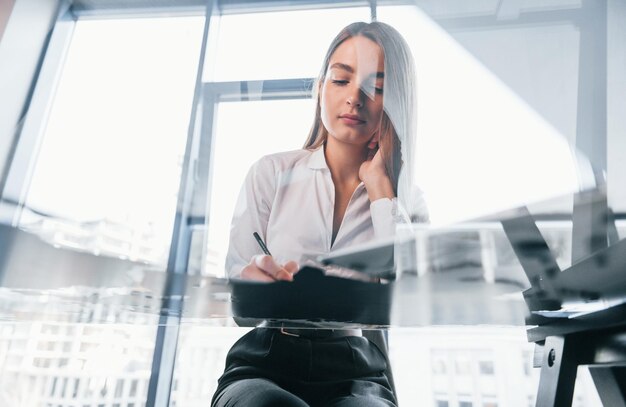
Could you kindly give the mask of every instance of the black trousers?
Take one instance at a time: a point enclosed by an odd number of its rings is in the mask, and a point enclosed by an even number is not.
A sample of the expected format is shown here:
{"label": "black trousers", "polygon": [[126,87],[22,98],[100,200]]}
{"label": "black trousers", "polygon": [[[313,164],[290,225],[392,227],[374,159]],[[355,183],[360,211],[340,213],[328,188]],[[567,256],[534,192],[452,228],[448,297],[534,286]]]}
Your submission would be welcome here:
{"label": "black trousers", "polygon": [[393,407],[397,404],[389,382],[384,372],[387,367],[385,358],[378,348],[366,338],[353,336],[323,339],[311,339],[282,335],[278,329],[258,328],[251,331],[236,342],[228,353],[225,372],[219,380],[217,390],[212,401],[212,407],[259,407],[280,406],[309,407],[326,406]]}

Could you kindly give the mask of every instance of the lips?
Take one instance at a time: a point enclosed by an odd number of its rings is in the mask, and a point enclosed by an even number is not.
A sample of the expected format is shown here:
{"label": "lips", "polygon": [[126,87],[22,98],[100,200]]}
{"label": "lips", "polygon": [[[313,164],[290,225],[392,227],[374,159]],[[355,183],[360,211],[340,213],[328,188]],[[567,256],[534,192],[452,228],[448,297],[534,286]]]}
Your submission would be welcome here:
{"label": "lips", "polygon": [[365,123],[365,120],[356,115],[347,114],[343,114],[338,117],[343,120],[345,123],[354,125],[358,124],[362,124]]}

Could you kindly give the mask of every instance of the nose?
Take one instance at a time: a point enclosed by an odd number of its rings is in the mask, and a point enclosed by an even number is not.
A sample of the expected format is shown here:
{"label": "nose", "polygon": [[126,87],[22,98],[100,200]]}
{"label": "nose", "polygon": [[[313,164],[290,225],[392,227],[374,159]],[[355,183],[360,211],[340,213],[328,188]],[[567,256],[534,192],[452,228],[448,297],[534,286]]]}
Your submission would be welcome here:
{"label": "nose", "polygon": [[368,89],[362,84],[358,86],[354,85],[356,86],[352,86],[349,92],[350,92],[347,98],[347,103],[351,106],[357,108],[362,108],[367,98],[374,100],[372,92]]}
{"label": "nose", "polygon": [[363,105],[363,93],[361,89],[357,88],[356,91],[352,91],[350,95],[349,95],[347,99],[347,103],[351,106],[358,108],[361,108]]}

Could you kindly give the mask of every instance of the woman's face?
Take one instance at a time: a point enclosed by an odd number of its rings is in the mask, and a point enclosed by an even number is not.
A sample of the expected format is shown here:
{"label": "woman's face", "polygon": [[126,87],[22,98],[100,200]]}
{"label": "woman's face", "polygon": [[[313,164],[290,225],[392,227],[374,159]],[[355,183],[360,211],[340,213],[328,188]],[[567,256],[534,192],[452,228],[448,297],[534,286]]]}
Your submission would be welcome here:
{"label": "woman's face", "polygon": [[374,42],[363,36],[355,36],[343,42],[332,55],[329,62],[329,67],[322,85],[320,100],[322,121],[329,134],[338,141],[351,144],[364,146],[371,142],[376,142],[378,137],[375,133],[379,126],[383,110],[383,93],[384,57],[382,49]]}

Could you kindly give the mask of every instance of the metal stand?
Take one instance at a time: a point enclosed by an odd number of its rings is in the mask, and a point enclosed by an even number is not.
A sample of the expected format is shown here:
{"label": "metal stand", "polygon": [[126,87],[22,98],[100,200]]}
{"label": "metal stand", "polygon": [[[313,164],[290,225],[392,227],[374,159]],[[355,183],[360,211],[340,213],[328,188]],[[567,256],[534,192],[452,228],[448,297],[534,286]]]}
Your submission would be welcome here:
{"label": "metal stand", "polygon": [[624,332],[615,332],[581,333],[568,335],[547,337],[543,345],[536,344],[543,352],[540,380],[536,403],[536,407],[568,407],[572,405],[576,376],[578,367],[582,365],[589,365],[589,370],[601,400],[605,407],[626,407],[626,362],[624,344],[619,342],[623,340]]}
{"label": "metal stand", "polygon": [[544,352],[541,369],[539,386],[536,403],[536,407],[570,407],[572,403],[576,377],[578,366],[586,362],[585,345],[583,340],[575,336],[551,336],[546,339],[544,347]]}

